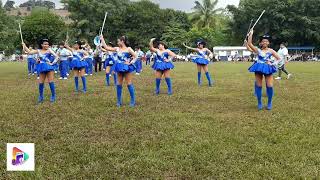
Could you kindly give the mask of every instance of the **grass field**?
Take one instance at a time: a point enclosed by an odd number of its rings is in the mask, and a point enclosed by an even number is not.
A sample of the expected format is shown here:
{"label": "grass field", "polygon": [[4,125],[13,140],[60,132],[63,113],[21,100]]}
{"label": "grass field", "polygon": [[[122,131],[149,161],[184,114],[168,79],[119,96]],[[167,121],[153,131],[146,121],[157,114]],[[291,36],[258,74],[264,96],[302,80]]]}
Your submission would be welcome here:
{"label": "grass field", "polygon": [[[45,103],[37,105],[38,88],[36,79],[26,76],[26,63],[0,63],[0,137],[1,141],[0,152],[0,179],[118,179],[142,179],[147,178],[160,179],[275,179],[320,178],[320,63],[291,63],[287,67],[294,75],[293,79],[275,82],[274,110],[270,111],[257,111],[256,100],[253,94],[254,76],[247,71],[250,63],[215,63],[209,67],[216,84],[212,89],[206,86],[198,87],[196,83],[196,66],[191,63],[176,63],[173,73],[173,97],[166,96],[166,83],[162,81],[162,94],[158,97],[154,95],[154,76],[150,68],[146,68],[141,76],[136,76],[134,82],[136,89],[137,107],[129,108],[129,92],[124,88],[124,107],[116,108],[116,95],[114,86],[104,87],[104,73],[88,78],[88,94],[75,94],[73,80],[64,81],[56,80],[57,102],[52,105],[49,101],[50,93],[48,83],[45,87]],[[31,142],[36,145],[36,172],[6,172],[6,143],[24,143]],[[207,80],[203,79],[205,85]]]}

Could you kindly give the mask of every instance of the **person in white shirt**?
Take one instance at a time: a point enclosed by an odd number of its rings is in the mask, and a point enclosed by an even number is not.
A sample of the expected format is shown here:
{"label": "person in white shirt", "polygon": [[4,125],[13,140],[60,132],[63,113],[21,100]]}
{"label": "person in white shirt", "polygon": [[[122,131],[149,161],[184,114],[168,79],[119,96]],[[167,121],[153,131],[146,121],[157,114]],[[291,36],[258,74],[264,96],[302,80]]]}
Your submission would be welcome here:
{"label": "person in white shirt", "polygon": [[280,62],[279,60],[278,69],[278,77],[274,78],[277,80],[281,80],[282,78],[281,79],[282,72],[286,73],[287,75],[287,79],[291,79],[289,78],[293,75],[291,74],[285,69],[285,65],[287,61],[288,55],[288,49],[286,48],[284,43],[281,43],[280,46],[280,50],[279,48],[278,53],[281,58]]}
{"label": "person in white shirt", "polygon": [[150,50],[146,52],[146,65],[150,65],[151,59],[152,58],[152,54]]}
{"label": "person in white shirt", "polygon": [[94,52],[94,65],[95,71],[97,74],[98,70],[99,72],[101,71],[102,63],[103,51],[101,50],[101,46],[97,46],[95,51]]}
{"label": "person in white shirt", "polygon": [[144,52],[140,50],[142,49],[140,47],[136,47],[135,52],[137,55],[137,61],[135,62],[136,70],[136,75],[140,75],[140,74],[142,70],[142,59],[144,55]]}
{"label": "person in white shirt", "polygon": [[86,42],[86,44],[84,46],[85,52],[86,50],[88,54],[88,58],[86,60],[88,64],[88,67],[87,65],[85,72],[86,70],[86,75],[88,75],[92,76],[93,74],[93,62],[94,54],[93,50],[92,50],[90,45]]}
{"label": "person in white shirt", "polygon": [[59,49],[57,50],[57,54],[59,57],[60,61],[59,65],[60,75],[60,79],[59,77],[60,81],[62,79],[67,80],[68,66],[68,58],[73,57],[72,52],[65,48],[64,46],[65,42],[61,42],[59,46]]}
{"label": "person in white shirt", "polygon": [[[28,75],[34,75],[35,71],[36,57],[36,55],[34,54],[28,54],[27,58],[28,66]],[[32,50],[33,50],[32,46],[30,46],[29,49]]]}

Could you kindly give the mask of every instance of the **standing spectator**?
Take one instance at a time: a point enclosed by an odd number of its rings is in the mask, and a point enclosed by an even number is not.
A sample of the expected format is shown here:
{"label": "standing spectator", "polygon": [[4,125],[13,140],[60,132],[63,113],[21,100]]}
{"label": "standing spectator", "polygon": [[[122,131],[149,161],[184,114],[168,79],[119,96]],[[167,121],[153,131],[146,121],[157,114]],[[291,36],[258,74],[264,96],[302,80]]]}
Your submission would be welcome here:
{"label": "standing spectator", "polygon": [[136,70],[136,75],[140,75],[140,74],[142,70],[142,58],[144,55],[143,50],[142,52],[140,47],[138,47],[134,50],[136,50],[135,52],[137,56],[137,61],[135,62]]}
{"label": "standing spectator", "polygon": [[102,51],[100,46],[97,46],[97,47],[94,53],[94,62],[95,60],[94,64],[95,68],[95,72],[98,72],[98,67],[100,72],[101,71],[102,61],[103,52]]}
{"label": "standing spectator", "polygon": [[280,60],[278,64],[278,77],[274,79],[279,80],[283,79],[281,78],[282,72],[286,73],[287,75],[287,79],[291,79],[289,78],[293,75],[289,73],[285,68],[285,64],[287,63],[288,59],[288,49],[286,48],[284,43],[281,43],[280,45],[280,49],[278,51],[279,57],[280,55]]}

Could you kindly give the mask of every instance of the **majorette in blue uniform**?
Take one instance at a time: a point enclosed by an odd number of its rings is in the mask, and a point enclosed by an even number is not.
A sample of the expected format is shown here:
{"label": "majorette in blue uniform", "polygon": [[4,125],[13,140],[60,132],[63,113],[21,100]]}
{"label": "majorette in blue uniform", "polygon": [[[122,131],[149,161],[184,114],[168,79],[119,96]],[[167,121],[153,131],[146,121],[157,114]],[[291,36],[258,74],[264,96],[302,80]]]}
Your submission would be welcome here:
{"label": "majorette in blue uniform", "polygon": [[208,52],[207,51],[203,51],[199,49],[197,53],[197,56],[192,57],[192,61],[197,64],[202,65],[208,65],[210,61],[207,59],[208,55]]}
{"label": "majorette in blue uniform", "polygon": [[114,69],[116,71],[114,72],[121,73],[130,73],[135,71],[136,70],[136,66],[135,68],[134,64],[125,64],[125,62],[127,62],[131,61],[131,54],[128,52],[122,52],[118,51],[117,54],[118,59]]}
{"label": "majorette in blue uniform", "polygon": [[192,50],[197,52],[197,55],[193,56],[192,57],[192,61],[197,64],[198,74],[197,73],[198,80],[198,84],[200,87],[201,83],[201,71],[203,70],[205,73],[210,88],[213,84],[213,82],[209,73],[208,69],[208,65],[210,62],[209,57],[214,55],[212,53],[208,48],[205,48],[206,44],[206,42],[202,40],[198,40],[196,44],[197,44],[197,48],[193,48],[185,45],[185,47]]}
{"label": "majorette in blue uniform", "polygon": [[280,58],[276,52],[268,47],[269,46],[271,37],[267,35],[261,36],[260,39],[260,43],[261,49],[255,47],[252,43],[253,30],[252,30],[249,35],[248,40],[248,46],[256,53],[258,58],[256,62],[248,69],[250,73],[251,72],[255,73],[256,77],[255,86],[255,94],[257,98],[258,104],[258,108],[260,111],[263,107],[262,100],[262,84],[263,76],[265,77],[266,81],[268,101],[267,109],[270,110],[272,109],[272,101],[274,93],[273,87],[273,83],[271,83],[266,80],[272,81],[273,79],[272,74],[278,71],[275,65],[275,64],[271,58],[273,56],[278,60],[280,60]]}
{"label": "majorette in blue uniform", "polygon": [[73,57],[71,63],[71,67],[75,70],[80,70],[87,67],[88,65],[89,64],[85,61],[84,57],[84,53],[82,52],[77,51],[73,51]]}
{"label": "majorette in blue uniform", "polygon": [[[44,82],[47,77],[49,81],[49,85],[51,92],[50,102],[55,102],[56,98],[55,85],[53,81],[54,73],[54,66],[57,62],[58,61],[58,57],[50,47],[49,40],[47,39],[42,39],[39,46],[42,49],[34,50],[29,50],[23,42],[22,46],[23,45],[24,52],[25,50],[29,55],[33,54],[37,54],[39,59],[39,63],[37,65],[37,70],[40,76],[39,81],[39,95],[38,102],[41,103],[44,101]],[[41,52],[43,51],[44,53]]]}
{"label": "majorette in blue uniform", "polygon": [[87,55],[86,57],[84,53],[87,53],[82,49],[82,45],[81,41],[76,41],[73,49],[68,46],[66,47],[73,53],[73,57],[71,62],[71,66],[74,72],[75,78],[74,76],[75,88],[76,92],[80,91],[79,90],[79,84],[78,86],[79,77],[80,75],[82,80],[83,86],[83,90],[81,91],[85,94],[87,90],[87,86],[85,74],[85,69],[88,65],[88,63],[86,61]]}
{"label": "majorette in blue uniform", "polygon": [[277,72],[277,69],[275,65],[271,64],[267,64],[267,62],[271,62],[272,53],[271,52],[267,52],[265,53],[260,49],[258,49],[258,58],[256,62],[248,69],[250,72],[263,74],[264,75],[271,75],[276,72]]}
{"label": "majorette in blue uniform", "polygon": [[113,47],[107,46],[103,37],[103,36],[100,37],[102,45],[106,51],[112,51],[117,53],[117,61],[115,65],[114,66],[114,71],[118,74],[117,91],[117,105],[118,107],[122,106],[122,83],[124,78],[127,78],[126,79],[128,90],[130,94],[130,107],[134,107],[136,102],[135,99],[135,90],[133,85],[131,81],[132,81],[132,76],[129,74],[132,73],[136,69],[134,65],[135,62],[137,57],[135,53],[130,46],[129,48],[128,45],[127,37],[123,36],[118,39],[118,46],[120,47]]}
{"label": "majorette in blue uniform", "polygon": [[150,51],[155,52],[156,56],[153,64],[152,67],[156,72],[156,89],[155,94],[158,95],[160,94],[160,89],[161,79],[163,75],[165,76],[165,80],[167,84],[168,90],[168,95],[172,95],[172,83],[170,75],[170,70],[174,68],[174,64],[173,66],[172,60],[176,55],[171,51],[167,49],[165,43],[161,42],[157,42],[156,44],[158,48],[154,48],[155,44],[154,45],[155,38],[151,39],[149,45]]}
{"label": "majorette in blue uniform", "polygon": [[38,56],[40,60],[38,65],[37,68],[38,72],[41,73],[46,73],[52,71],[56,70],[54,69],[56,68],[52,65],[49,64],[52,63],[55,59],[55,58],[52,53],[48,52],[47,52],[44,54],[41,53],[39,49],[38,51]]}
{"label": "majorette in blue uniform", "polygon": [[[161,52],[157,51],[156,54],[155,61],[153,67],[154,70],[159,71],[163,71],[167,70],[174,69],[174,66],[172,62],[169,57],[169,56],[168,52],[163,52],[161,55]],[[166,60],[170,60],[169,62],[164,61]]]}

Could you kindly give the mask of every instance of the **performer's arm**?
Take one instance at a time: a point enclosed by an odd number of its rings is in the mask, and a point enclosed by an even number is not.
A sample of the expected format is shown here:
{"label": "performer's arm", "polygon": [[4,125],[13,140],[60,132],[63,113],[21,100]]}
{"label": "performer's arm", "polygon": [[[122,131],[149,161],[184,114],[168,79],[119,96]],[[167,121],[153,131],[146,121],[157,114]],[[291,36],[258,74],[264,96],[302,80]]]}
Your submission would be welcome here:
{"label": "performer's arm", "polygon": [[213,54],[212,51],[207,48],[205,48],[208,53],[210,54],[208,56],[211,60],[213,58]]}
{"label": "performer's arm", "polygon": [[103,48],[99,49],[103,52],[107,52],[109,51]]}
{"label": "performer's arm", "polygon": [[39,52],[36,50],[31,50],[24,44],[26,43],[22,43],[23,49],[27,54],[36,54]]}
{"label": "performer's arm", "polygon": [[176,56],[176,54],[170,50],[167,50],[168,53],[170,57],[169,59],[165,59],[166,62],[172,61],[172,58],[173,60]]}
{"label": "performer's arm", "polygon": [[131,53],[132,59],[129,63],[130,64],[134,64],[137,60],[137,55],[133,50],[132,48],[128,48],[130,55]]}
{"label": "performer's arm", "polygon": [[110,51],[116,52],[117,50],[117,48],[113,47],[109,47],[107,46],[105,41],[102,35],[100,36],[101,44],[102,46],[105,50]]}
{"label": "performer's arm", "polygon": [[245,39],[244,44],[246,47],[248,51],[253,52],[254,52],[249,46],[247,40],[246,41]]}
{"label": "performer's arm", "polygon": [[72,52],[73,52],[73,50],[67,43],[67,41],[64,46],[64,47]]}
{"label": "performer's arm", "polygon": [[249,34],[248,40],[248,44],[249,48],[253,51],[251,52],[258,53],[258,49],[252,44],[253,30],[251,30]]}
{"label": "performer's arm", "polygon": [[156,47],[155,49],[153,45],[155,38],[152,38],[149,43],[149,49],[153,52],[157,52],[158,49]]}
{"label": "performer's arm", "polygon": [[59,56],[50,48],[49,50],[52,55],[54,55],[55,59],[51,64],[56,64],[58,62],[59,58]]}
{"label": "performer's arm", "polygon": [[279,63],[277,62],[281,60],[281,59],[278,53],[272,49],[271,50],[272,54],[275,58],[277,61],[276,63]]}
{"label": "performer's arm", "polygon": [[66,50],[66,54],[68,58],[72,58],[73,56],[72,52],[70,50]]}
{"label": "performer's arm", "polygon": [[193,48],[189,46],[188,46],[184,43],[183,45],[188,49],[195,51],[199,51],[198,50],[197,48]]}

